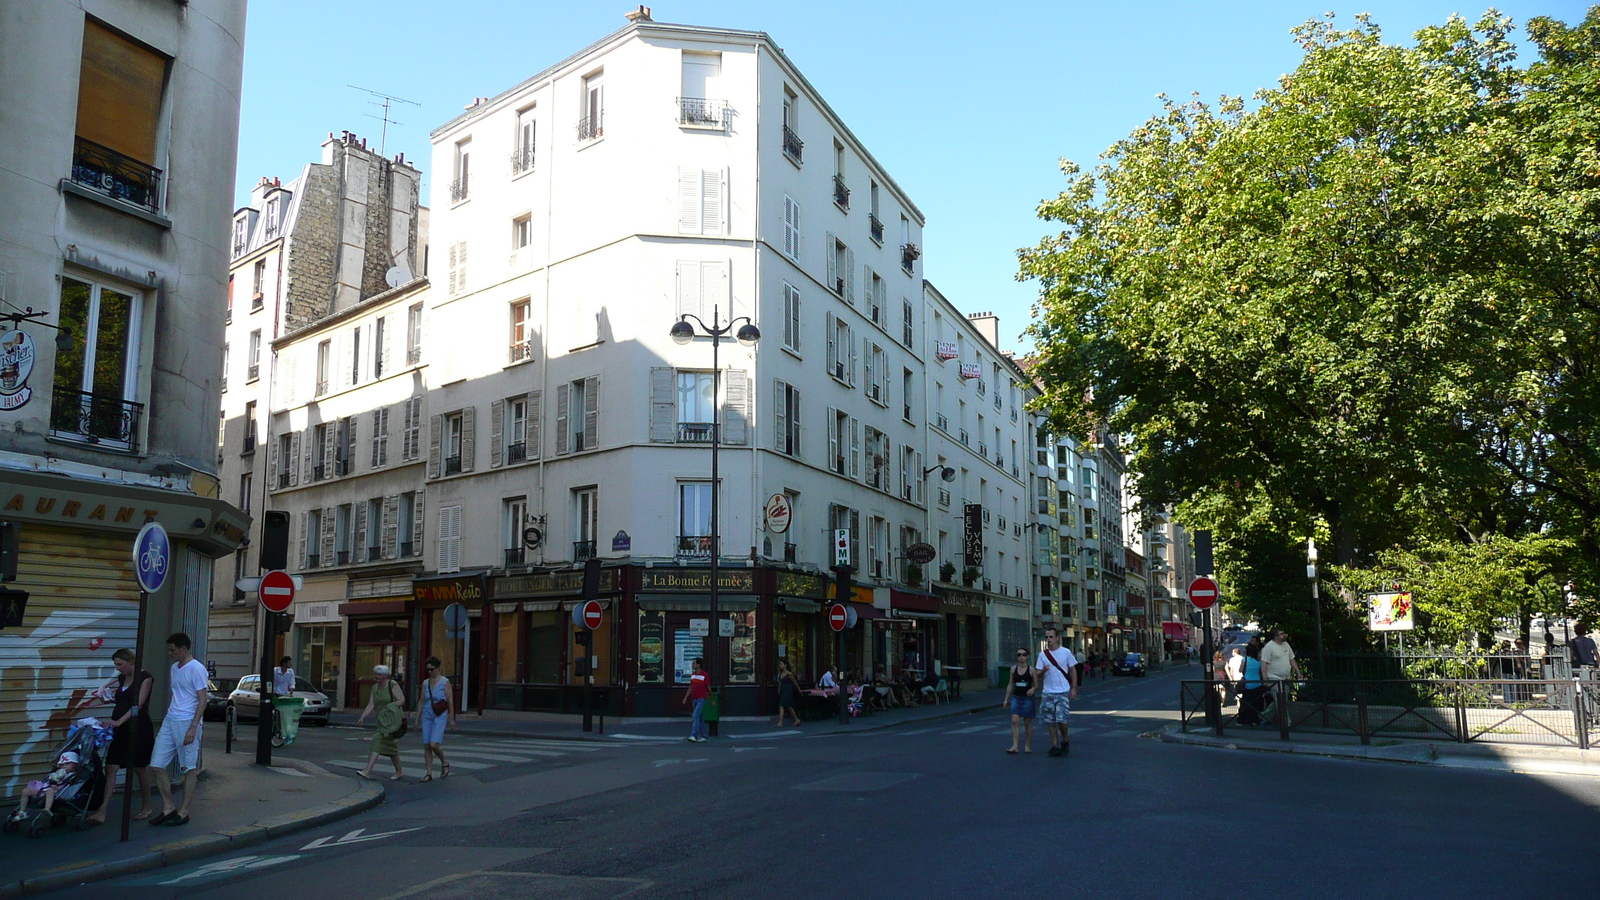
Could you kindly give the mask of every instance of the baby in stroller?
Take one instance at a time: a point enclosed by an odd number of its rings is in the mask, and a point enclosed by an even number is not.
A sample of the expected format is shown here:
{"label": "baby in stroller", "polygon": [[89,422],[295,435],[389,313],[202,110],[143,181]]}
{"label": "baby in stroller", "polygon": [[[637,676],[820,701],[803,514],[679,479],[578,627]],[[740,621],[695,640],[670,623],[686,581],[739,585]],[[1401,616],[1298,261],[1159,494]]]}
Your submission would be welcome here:
{"label": "baby in stroller", "polygon": [[26,825],[29,837],[40,837],[49,823],[74,818],[79,829],[87,827],[87,813],[97,807],[105,788],[102,752],[110,740],[111,730],[90,717],[75,724],[57,752],[55,766],[45,779],[30,781],[15,812],[4,820],[2,831],[14,834]]}

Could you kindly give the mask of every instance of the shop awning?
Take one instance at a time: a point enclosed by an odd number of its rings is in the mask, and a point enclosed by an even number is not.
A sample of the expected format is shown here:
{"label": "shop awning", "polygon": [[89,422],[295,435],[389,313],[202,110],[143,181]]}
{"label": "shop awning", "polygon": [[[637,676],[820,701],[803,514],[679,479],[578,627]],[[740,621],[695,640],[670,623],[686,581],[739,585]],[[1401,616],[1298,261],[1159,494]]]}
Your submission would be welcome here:
{"label": "shop awning", "polygon": [[870,604],[856,602],[852,602],[848,605],[855,610],[859,620],[867,621],[876,620],[882,620],[887,618],[885,612]]}
{"label": "shop awning", "polygon": [[940,598],[932,594],[913,592],[897,589],[890,589],[890,605],[895,611],[908,610],[937,614],[940,608]]}
{"label": "shop awning", "polygon": [[943,619],[943,615],[939,613],[929,613],[925,612],[901,609],[893,609],[891,615],[895,618],[935,620],[939,620]]}
{"label": "shop awning", "polygon": [[1187,626],[1182,623],[1166,622],[1162,623],[1164,636],[1168,639],[1175,640],[1187,640]]}
{"label": "shop awning", "polygon": [[788,611],[796,613],[816,613],[821,611],[821,605],[818,601],[795,598],[779,598],[777,602]]}

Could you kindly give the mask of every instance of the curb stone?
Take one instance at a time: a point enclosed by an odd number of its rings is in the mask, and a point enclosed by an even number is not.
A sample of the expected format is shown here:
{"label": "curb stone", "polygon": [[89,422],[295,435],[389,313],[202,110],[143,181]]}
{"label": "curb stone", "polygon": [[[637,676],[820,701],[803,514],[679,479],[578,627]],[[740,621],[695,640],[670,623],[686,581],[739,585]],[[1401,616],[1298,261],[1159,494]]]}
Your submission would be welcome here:
{"label": "curb stone", "polygon": [[166,844],[153,846],[138,855],[109,862],[92,862],[53,871],[39,877],[0,883],[0,900],[34,895],[165,867],[252,846],[268,839],[310,829],[369,810],[381,804],[386,796],[385,788],[379,783],[362,781],[356,792],[344,800],[327,803],[260,823]]}
{"label": "curb stone", "polygon": [[[1353,746],[1307,743],[1260,744],[1162,730],[1142,735],[1167,743],[1227,750],[1295,754],[1413,765],[1430,765],[1445,768],[1461,768],[1530,774],[1561,774],[1594,777],[1600,776],[1600,758],[1590,759],[1588,752],[1575,750],[1564,753],[1546,748],[1437,746],[1433,744]],[[1584,757],[1573,759],[1570,753],[1585,753]]]}

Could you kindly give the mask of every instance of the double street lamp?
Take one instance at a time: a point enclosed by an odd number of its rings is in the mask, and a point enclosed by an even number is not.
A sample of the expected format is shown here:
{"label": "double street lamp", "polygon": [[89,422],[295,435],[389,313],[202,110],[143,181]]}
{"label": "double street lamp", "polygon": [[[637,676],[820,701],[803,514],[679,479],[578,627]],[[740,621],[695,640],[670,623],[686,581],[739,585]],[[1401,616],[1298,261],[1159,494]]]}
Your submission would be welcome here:
{"label": "double street lamp", "polygon": [[[686,346],[699,336],[711,337],[713,377],[711,445],[711,504],[709,530],[710,570],[709,608],[711,648],[707,672],[710,686],[718,685],[718,649],[720,645],[720,624],[718,617],[720,542],[719,519],[720,493],[719,454],[720,446],[720,376],[719,349],[721,340],[731,334],[739,343],[747,347],[755,346],[761,336],[760,331],[749,317],[737,317],[718,327],[719,310],[713,306],[712,323],[708,324],[694,314],[683,314],[672,326],[669,333],[675,343]],[[734,330],[740,321],[745,324]]]}

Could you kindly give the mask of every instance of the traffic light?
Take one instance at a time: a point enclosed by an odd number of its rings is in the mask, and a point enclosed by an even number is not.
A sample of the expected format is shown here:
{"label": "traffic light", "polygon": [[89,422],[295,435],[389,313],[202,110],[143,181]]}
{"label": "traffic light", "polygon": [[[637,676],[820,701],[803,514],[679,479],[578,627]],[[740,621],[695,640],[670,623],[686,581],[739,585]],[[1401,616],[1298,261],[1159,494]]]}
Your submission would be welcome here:
{"label": "traffic light", "polygon": [[16,580],[18,576],[18,565],[20,550],[20,527],[14,522],[0,522],[0,582],[8,582]]}
{"label": "traffic light", "polygon": [[585,562],[581,596],[584,601],[598,599],[602,567],[602,561],[596,557],[592,557]]}
{"label": "traffic light", "polygon": [[288,570],[288,552],[291,527],[291,516],[287,511],[269,510],[264,513],[262,539],[259,555],[259,567],[261,571]]}

